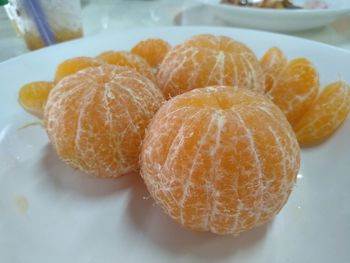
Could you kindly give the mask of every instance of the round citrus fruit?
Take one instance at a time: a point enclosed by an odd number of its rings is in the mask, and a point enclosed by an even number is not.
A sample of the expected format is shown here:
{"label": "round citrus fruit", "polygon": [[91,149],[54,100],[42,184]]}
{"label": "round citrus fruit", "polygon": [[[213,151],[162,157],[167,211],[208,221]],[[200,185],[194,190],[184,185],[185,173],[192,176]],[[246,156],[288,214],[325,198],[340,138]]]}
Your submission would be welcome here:
{"label": "round citrus fruit", "polygon": [[221,86],[193,90],[175,97],[164,103],[152,120],[146,132],[141,153],[141,174],[152,196],[168,215],[187,228],[200,231],[209,231],[219,234],[237,234],[269,221],[285,204],[292,190],[300,163],[300,150],[294,132],[281,110],[262,95],[245,89]]}
{"label": "round citrus fruit", "polygon": [[87,68],[65,78],[56,85],[50,93],[44,112],[44,120],[49,138],[61,159],[72,166],[86,172],[105,177],[115,177],[138,170],[140,147],[146,126],[163,101],[163,96],[154,83],[133,69],[106,64],[98,67]]}
{"label": "round citrus fruit", "polygon": [[319,143],[321,142],[331,135],[346,119],[350,110],[350,88],[344,81],[338,81],[328,85],[320,94],[318,98],[315,102],[302,117],[297,123],[294,128],[299,142],[302,145],[309,145]]}
{"label": "round citrus fruit", "polygon": [[157,67],[161,63],[165,56],[167,54],[171,47],[169,43],[162,39],[148,39],[141,41],[134,46],[131,51],[132,53],[144,58],[152,67]]}
{"label": "round citrus fruit", "polygon": [[65,77],[75,73],[80,70],[90,67],[94,67],[102,65],[104,62],[93,58],[87,57],[76,57],[74,58],[68,59],[59,64],[56,70],[55,76],[55,80],[56,84],[58,82]]}
{"label": "round citrus fruit", "polygon": [[172,97],[193,89],[198,88],[215,85],[231,85],[250,89],[262,93],[264,92],[264,80],[261,66],[254,53],[245,45],[226,36],[198,35],[179,45],[171,49],[167,54],[161,64],[157,76],[157,80],[160,87],[166,97]]}
{"label": "round citrus fruit", "polygon": [[35,81],[37,82],[32,82],[25,85],[20,89],[19,93],[19,97],[18,99],[21,106],[28,112],[40,118],[43,118],[44,107],[46,103],[49,93],[54,86],[53,82],[43,81]]}
{"label": "round citrus fruit", "polygon": [[128,67],[135,69],[137,71],[154,82],[156,82],[155,75],[154,75],[152,67],[148,64],[146,60],[139,56],[130,52],[122,51],[106,51],[97,56],[97,59],[101,60],[109,64]]}

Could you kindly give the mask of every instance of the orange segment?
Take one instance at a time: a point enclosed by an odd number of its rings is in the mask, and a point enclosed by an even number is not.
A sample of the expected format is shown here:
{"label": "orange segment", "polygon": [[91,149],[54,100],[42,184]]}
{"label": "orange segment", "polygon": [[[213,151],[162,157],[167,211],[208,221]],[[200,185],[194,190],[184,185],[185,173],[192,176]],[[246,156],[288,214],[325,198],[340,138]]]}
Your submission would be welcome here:
{"label": "orange segment", "polygon": [[50,140],[59,157],[73,167],[92,174],[103,177],[117,177],[138,170],[140,149],[145,130],[149,122],[164,100],[164,97],[154,82],[140,74],[135,69],[105,64],[98,67],[87,68],[65,78],[56,85],[50,93],[44,112],[44,123]]}
{"label": "orange segment", "polygon": [[152,39],[148,39],[141,41],[134,46],[131,51],[132,53],[137,55],[145,59],[152,67],[156,67],[161,63],[165,56],[167,54],[171,47],[169,43],[162,39],[156,39],[150,38]]}
{"label": "orange segment", "polygon": [[273,47],[268,50],[261,59],[260,63],[262,67],[265,79],[265,86],[266,92],[270,90],[273,86],[278,76],[287,64],[287,59],[282,50],[277,47]]}
{"label": "orange segment", "polygon": [[143,75],[154,82],[156,81],[153,72],[152,67],[142,58],[141,57],[130,52],[118,51],[106,51],[97,56],[97,58],[109,64],[110,64],[132,68],[139,72],[139,73]]}
{"label": "orange segment", "polygon": [[295,130],[298,140],[301,145],[307,145],[319,143],[321,142],[331,135],[346,119],[350,110],[350,90],[348,85],[345,82],[339,81],[330,84],[323,90],[318,98],[296,125]]}
{"label": "orange segment", "polygon": [[43,118],[44,107],[46,103],[49,93],[54,86],[53,82],[41,81],[32,82],[25,85],[20,89],[19,93],[19,97],[18,99],[21,106],[28,112],[40,118]]}
{"label": "orange segment", "polygon": [[261,67],[254,53],[245,45],[226,36],[202,35],[198,35],[183,43],[171,49],[167,54],[160,66],[157,76],[158,85],[167,98],[172,97],[197,88],[215,85],[230,85],[253,90],[263,94],[264,90],[264,81]]}
{"label": "orange segment", "polygon": [[55,81],[56,83],[66,76],[73,74],[80,70],[90,67],[94,67],[99,66],[103,64],[103,62],[93,58],[87,57],[76,57],[74,58],[68,59],[58,65],[55,75]]}
{"label": "orange segment", "polygon": [[286,115],[289,122],[293,125],[301,117],[316,98],[319,90],[319,75],[312,63],[303,57],[290,61],[280,74],[274,85],[267,95],[282,111]]}
{"label": "orange segment", "polygon": [[267,222],[277,214],[286,202],[294,185],[300,162],[300,150],[294,132],[280,109],[264,96],[245,89],[221,86],[214,86],[195,90],[176,96],[164,103],[152,120],[146,132],[141,151],[141,174],[152,196],[168,215],[183,226],[197,231],[208,231],[219,234],[237,234]]}

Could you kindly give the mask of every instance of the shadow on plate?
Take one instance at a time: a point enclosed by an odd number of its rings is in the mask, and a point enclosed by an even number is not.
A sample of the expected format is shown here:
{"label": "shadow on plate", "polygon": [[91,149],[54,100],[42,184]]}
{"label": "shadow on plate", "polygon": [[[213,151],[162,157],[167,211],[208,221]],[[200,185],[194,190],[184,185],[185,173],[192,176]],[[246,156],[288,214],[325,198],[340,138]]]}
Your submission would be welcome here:
{"label": "shadow on plate", "polygon": [[135,174],[126,176],[116,179],[102,179],[74,170],[61,161],[50,144],[47,144],[44,148],[44,155],[41,161],[41,166],[44,171],[40,172],[44,177],[46,187],[51,187],[50,191],[55,191],[82,196],[86,198],[98,198],[113,194],[117,195],[126,190],[130,191],[129,202],[127,206],[127,220],[133,227],[136,233],[142,236],[146,240],[151,242],[155,245],[176,257],[180,255],[189,255],[196,258],[200,258],[203,261],[213,262],[213,260],[223,259],[233,257],[237,252],[242,253],[248,253],[255,249],[264,238],[268,228],[268,224],[242,234],[237,237],[231,236],[221,236],[208,233],[203,233],[191,231],[184,228],[168,217],[154,201],[150,196],[141,177]]}
{"label": "shadow on plate", "polygon": [[156,205],[154,201],[150,196],[141,178],[134,181],[128,206],[128,214],[129,220],[135,227],[137,232],[142,234],[146,240],[148,240],[175,256],[188,255],[199,258],[203,261],[213,262],[215,260],[223,259],[233,257],[238,252],[248,253],[255,248],[265,237],[269,224],[257,228],[242,234],[236,237],[232,236],[222,236],[209,233],[195,232],[183,228],[164,213],[159,206]]}
{"label": "shadow on plate", "polygon": [[43,148],[44,155],[41,161],[41,166],[43,170],[42,174],[46,177],[46,183],[56,191],[70,192],[71,194],[75,194],[90,198],[94,198],[101,197],[117,193],[123,190],[127,189],[133,185],[137,174],[126,175],[117,179],[105,178],[101,179],[92,175],[81,172],[70,167],[60,160],[50,143]]}

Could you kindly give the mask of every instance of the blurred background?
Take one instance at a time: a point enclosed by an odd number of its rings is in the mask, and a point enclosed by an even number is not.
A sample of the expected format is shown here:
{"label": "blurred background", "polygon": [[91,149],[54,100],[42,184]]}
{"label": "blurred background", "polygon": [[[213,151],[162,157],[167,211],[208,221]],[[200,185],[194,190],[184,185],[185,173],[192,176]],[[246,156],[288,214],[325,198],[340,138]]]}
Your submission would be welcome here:
{"label": "blurred background", "polygon": [[[178,26],[195,25],[204,26],[208,25],[215,26],[238,26],[224,19],[214,10],[212,5],[205,4],[205,1],[191,0],[104,0],[81,0],[81,21],[84,37],[98,34],[107,31],[118,31],[125,30],[137,27]],[[344,48],[350,49],[350,17],[348,13],[325,27],[295,32],[281,32],[287,34],[297,36],[322,42]],[[10,20],[5,9],[5,6],[0,7],[0,62],[30,51],[13,23]],[[52,0],[44,1],[45,2],[52,2]],[[3,3],[8,2],[3,0]]]}

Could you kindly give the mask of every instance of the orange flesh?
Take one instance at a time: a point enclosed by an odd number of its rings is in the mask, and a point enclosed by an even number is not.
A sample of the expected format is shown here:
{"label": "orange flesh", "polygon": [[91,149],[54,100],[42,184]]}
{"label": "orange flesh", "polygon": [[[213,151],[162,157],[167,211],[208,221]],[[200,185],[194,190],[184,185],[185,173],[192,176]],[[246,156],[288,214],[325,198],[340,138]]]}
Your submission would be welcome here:
{"label": "orange flesh", "polygon": [[54,85],[52,82],[42,81],[38,81],[36,82],[32,82],[25,85],[20,89],[19,93],[19,97],[18,99],[21,106],[28,112],[38,117],[39,118],[43,118],[44,107],[46,103],[49,94]]}
{"label": "orange flesh", "polygon": [[268,50],[264,55],[260,61],[264,74],[265,80],[265,84],[266,92],[270,90],[273,86],[276,80],[281,72],[287,64],[287,59],[285,55],[283,54],[282,50],[277,47],[273,47]]}
{"label": "orange flesh", "polygon": [[161,39],[147,39],[142,41],[141,41],[134,46],[131,50],[132,53],[138,55],[143,58],[153,67],[157,67],[161,63],[165,56],[167,54],[171,47],[169,43]]}
{"label": "orange flesh", "polygon": [[346,120],[350,110],[350,91],[349,86],[344,82],[338,81],[327,85],[318,98],[296,125],[294,129],[297,135],[298,140],[301,145],[310,145],[319,143],[323,141],[328,137],[335,132],[338,127]]}
{"label": "orange flesh", "polygon": [[103,177],[117,177],[138,170],[139,166],[139,152],[145,129],[148,123],[163,101],[163,96],[154,83],[133,69],[106,64],[102,66],[87,68],[61,80],[50,93],[45,109],[45,126],[51,142],[61,159],[70,165],[83,171]]}
{"label": "orange flesh", "polygon": [[172,218],[184,226],[199,231],[209,231],[220,234],[236,234],[267,222],[283,207],[293,187],[300,162],[299,149],[294,133],[284,116],[278,108],[262,96],[247,90],[230,87],[211,87],[182,94],[165,103],[154,117],[146,133],[141,154],[141,169],[142,175],[152,196]]}
{"label": "orange flesh", "polygon": [[257,59],[252,51],[245,45],[228,37],[223,36],[203,35],[199,35],[175,47],[168,52],[161,64],[157,76],[158,84],[165,96],[169,98],[197,88],[215,85],[230,85],[253,90],[262,93],[264,92],[264,82],[262,69]]}
{"label": "orange flesh", "polygon": [[286,115],[289,122],[294,125],[316,99],[319,89],[319,77],[318,73],[312,64],[306,58],[301,58],[290,61],[280,74],[271,90],[266,94],[282,111]]}

